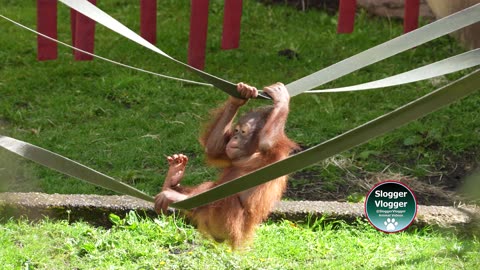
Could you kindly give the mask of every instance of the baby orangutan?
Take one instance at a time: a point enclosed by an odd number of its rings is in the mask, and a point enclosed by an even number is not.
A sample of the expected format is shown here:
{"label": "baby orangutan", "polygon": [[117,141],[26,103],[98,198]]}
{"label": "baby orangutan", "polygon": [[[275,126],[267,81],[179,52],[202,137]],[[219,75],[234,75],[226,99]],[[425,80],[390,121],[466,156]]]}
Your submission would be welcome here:
{"label": "baby orangutan", "polygon": [[[249,98],[256,97],[258,93],[257,89],[243,83],[239,83],[236,88],[244,99],[229,97],[225,105],[216,111],[213,122],[199,140],[204,147],[209,163],[221,168],[222,172],[220,178],[214,182],[205,182],[195,187],[188,187],[180,186],[188,159],[185,155],[177,154],[167,158],[170,166],[162,190],[155,198],[155,208],[158,213],[165,212],[169,204],[182,200],[244,175],[265,166],[288,157],[291,151],[298,146],[286,136],[284,131],[289,109],[290,96],[286,88],[281,82],[264,88],[264,92],[272,97],[274,105],[260,108],[247,113],[239,119],[237,124],[232,124],[239,108],[246,103]],[[275,203],[280,200],[286,187],[287,176],[282,176],[266,183],[204,206],[187,211],[185,216],[203,233],[209,235],[219,242],[227,240],[234,249],[252,237],[256,226],[266,219]]]}

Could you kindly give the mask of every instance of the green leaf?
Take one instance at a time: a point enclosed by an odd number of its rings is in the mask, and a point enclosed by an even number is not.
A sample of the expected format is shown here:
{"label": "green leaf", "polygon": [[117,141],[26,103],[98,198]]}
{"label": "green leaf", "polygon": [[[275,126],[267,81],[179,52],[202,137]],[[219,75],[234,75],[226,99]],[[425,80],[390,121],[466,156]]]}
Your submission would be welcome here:
{"label": "green leaf", "polygon": [[109,214],[109,219],[113,224],[117,226],[121,226],[123,222],[122,222],[121,218],[117,215],[112,213]]}

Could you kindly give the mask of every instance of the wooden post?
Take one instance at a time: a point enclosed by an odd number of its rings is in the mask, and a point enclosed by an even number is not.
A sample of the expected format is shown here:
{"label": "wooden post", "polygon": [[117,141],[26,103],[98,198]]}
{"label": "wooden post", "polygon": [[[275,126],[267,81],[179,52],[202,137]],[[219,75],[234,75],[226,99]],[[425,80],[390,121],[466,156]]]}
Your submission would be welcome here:
{"label": "wooden post", "polygon": [[[91,53],[95,52],[94,51],[94,42],[95,26],[95,22],[87,17],[79,13],[74,10],[71,10],[71,19],[72,39],[72,43],[75,47]],[[86,60],[92,60],[94,57],[75,50],[74,55],[75,60],[81,61]],[[96,0],[87,0],[90,2],[96,6]]]}
{"label": "wooden post", "polygon": [[356,0],[340,0],[339,5],[339,15],[337,29],[337,33],[349,33],[353,32],[354,26],[356,7]]}
{"label": "wooden post", "polygon": [[[52,38],[57,39],[57,0],[37,0],[37,31]],[[57,43],[39,35],[37,37],[37,59],[41,61],[50,60],[56,59],[58,55],[58,47]]]}
{"label": "wooden post", "polygon": [[418,21],[420,4],[420,0],[405,0],[404,19],[404,33],[405,33],[409,32],[418,28]]}
{"label": "wooden post", "polygon": [[189,43],[188,54],[188,64],[198,69],[203,70],[205,65],[205,54],[207,38],[208,20],[208,12],[209,0],[191,0],[191,6],[190,29]]}
{"label": "wooden post", "polygon": [[234,49],[239,47],[240,34],[241,30],[242,3],[242,0],[225,0],[223,25],[222,42],[221,47],[226,50],[229,49]]}
{"label": "wooden post", "polygon": [[142,37],[152,44],[156,44],[157,38],[156,39],[157,25],[157,0],[140,0],[140,32]]}

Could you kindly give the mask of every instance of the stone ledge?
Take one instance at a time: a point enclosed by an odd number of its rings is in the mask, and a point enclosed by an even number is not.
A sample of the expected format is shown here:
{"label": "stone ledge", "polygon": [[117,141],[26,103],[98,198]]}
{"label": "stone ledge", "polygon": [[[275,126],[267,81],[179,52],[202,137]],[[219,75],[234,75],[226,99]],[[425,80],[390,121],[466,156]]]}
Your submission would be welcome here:
{"label": "stone ledge", "polygon": [[[71,222],[81,220],[100,226],[111,226],[108,215],[113,213],[122,217],[131,210],[135,210],[141,215],[152,217],[158,216],[154,211],[152,203],[128,196],[75,195],[48,194],[38,193],[0,193],[0,217],[4,219],[25,217],[33,221],[45,218],[69,220]],[[363,203],[352,203],[325,201],[282,201],[277,205],[270,218],[274,220],[286,219],[294,221],[313,219],[325,216],[329,219],[350,221],[365,217]],[[480,207],[467,205],[453,207],[439,206],[427,206],[419,205],[415,224],[419,226],[436,225],[443,227],[459,226],[463,227],[477,221],[480,214]]]}

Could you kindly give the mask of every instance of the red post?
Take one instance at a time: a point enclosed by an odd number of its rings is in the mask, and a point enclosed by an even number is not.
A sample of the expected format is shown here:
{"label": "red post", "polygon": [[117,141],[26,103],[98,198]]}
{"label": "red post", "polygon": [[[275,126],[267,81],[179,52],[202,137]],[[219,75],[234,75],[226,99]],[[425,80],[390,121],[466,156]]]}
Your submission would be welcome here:
{"label": "red post", "polygon": [[240,34],[241,30],[242,3],[242,0],[225,0],[224,11],[223,29],[222,38],[222,42],[221,47],[226,50],[229,49],[234,49],[239,47]]}
{"label": "red post", "polygon": [[[70,24],[72,40],[72,46],[75,46],[76,34],[76,17],[77,13],[74,9],[70,9]],[[75,50],[72,51],[75,52]]]}
{"label": "red post", "polygon": [[[88,52],[93,53],[94,49],[95,22],[87,17],[71,9],[71,18],[72,40],[72,44],[76,47],[83,50]],[[92,60],[93,56],[88,55],[75,50],[74,55],[75,60]],[[87,0],[90,2],[96,6],[96,0]]]}
{"label": "red post", "polygon": [[207,37],[208,19],[208,12],[209,0],[191,0],[191,6],[190,29],[189,43],[188,54],[188,64],[198,69],[204,70],[205,62],[205,53]]}
{"label": "red post", "polygon": [[354,26],[356,7],[356,0],[340,0],[339,5],[339,15],[337,29],[337,33],[349,33],[353,32]]}
{"label": "red post", "polygon": [[156,44],[157,19],[156,13],[157,9],[157,0],[140,0],[140,33],[142,37],[152,44]]}
{"label": "red post", "polygon": [[[37,0],[37,31],[52,38],[57,39],[57,0]],[[39,35],[37,37],[37,59],[41,61],[48,60],[52,60],[57,58],[58,54],[57,43]]]}
{"label": "red post", "polygon": [[420,0],[405,0],[404,19],[404,33],[405,33],[409,32],[418,28],[418,21],[420,4]]}

